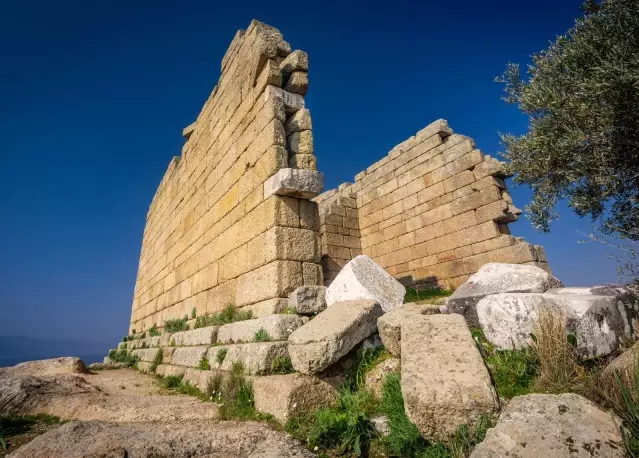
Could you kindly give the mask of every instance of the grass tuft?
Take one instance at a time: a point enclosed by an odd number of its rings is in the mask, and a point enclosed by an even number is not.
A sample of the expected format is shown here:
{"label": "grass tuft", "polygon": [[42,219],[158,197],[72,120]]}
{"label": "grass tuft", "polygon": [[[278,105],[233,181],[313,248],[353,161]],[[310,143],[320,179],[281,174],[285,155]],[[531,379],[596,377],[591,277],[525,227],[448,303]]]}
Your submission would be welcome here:
{"label": "grass tuft", "polygon": [[121,349],[117,350],[111,350],[107,356],[113,361],[127,366],[134,367],[138,364],[138,357],[128,352],[127,349]]}
{"label": "grass tuft", "polygon": [[162,363],[163,357],[163,349],[160,347],[157,352],[152,365],[151,368],[151,372],[155,372],[158,366]]}
{"label": "grass tuft", "polygon": [[247,320],[252,318],[252,310],[244,311],[237,310],[232,304],[228,304],[222,311],[209,315],[197,317],[194,327],[195,329],[212,326],[220,326],[225,324],[229,324],[234,322]]}
{"label": "grass tuft", "polygon": [[157,325],[155,323],[149,330],[149,336],[152,337],[156,337],[161,335],[161,332],[157,329]]}
{"label": "grass tuft", "polygon": [[216,354],[216,360],[219,365],[221,365],[223,362],[228,352],[228,349],[226,348],[222,348],[218,350]]}
{"label": "grass tuft", "polygon": [[188,318],[187,314],[183,318],[170,320],[165,321],[164,326],[164,331],[167,333],[173,333],[183,331],[185,331],[189,329],[187,324]]}
{"label": "grass tuft", "polygon": [[272,341],[272,338],[264,328],[260,328],[254,335],[253,340],[253,342],[268,342]]}
{"label": "grass tuft", "polygon": [[271,374],[288,374],[296,372],[292,364],[290,357],[282,355],[277,355],[272,361],[270,371]]}
{"label": "grass tuft", "polygon": [[450,296],[453,292],[452,290],[448,290],[437,287],[427,287],[422,289],[406,288],[406,294],[404,299],[404,303],[423,301],[431,299],[436,299]]}
{"label": "grass tuft", "polygon": [[200,370],[209,370],[211,369],[210,364],[206,356],[207,355],[203,355],[199,362],[199,364],[198,366]]}

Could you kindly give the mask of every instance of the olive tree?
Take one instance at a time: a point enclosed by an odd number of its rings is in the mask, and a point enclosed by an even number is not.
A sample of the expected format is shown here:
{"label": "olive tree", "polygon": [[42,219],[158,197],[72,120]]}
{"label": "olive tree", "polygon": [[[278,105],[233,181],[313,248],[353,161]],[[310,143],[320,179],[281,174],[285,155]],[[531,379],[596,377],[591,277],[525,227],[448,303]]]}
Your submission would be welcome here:
{"label": "olive tree", "polygon": [[558,37],[548,49],[535,54],[524,78],[518,64],[509,64],[498,82],[504,83],[504,101],[517,105],[529,118],[529,129],[523,136],[502,135],[509,171],[515,174],[515,182],[531,186],[533,194],[531,202],[526,208],[533,225],[539,230],[548,231],[552,220],[556,218],[556,204],[563,198],[578,215],[591,217],[602,233],[634,241],[639,240],[639,0],[590,0],[583,7],[583,14],[566,34]]}

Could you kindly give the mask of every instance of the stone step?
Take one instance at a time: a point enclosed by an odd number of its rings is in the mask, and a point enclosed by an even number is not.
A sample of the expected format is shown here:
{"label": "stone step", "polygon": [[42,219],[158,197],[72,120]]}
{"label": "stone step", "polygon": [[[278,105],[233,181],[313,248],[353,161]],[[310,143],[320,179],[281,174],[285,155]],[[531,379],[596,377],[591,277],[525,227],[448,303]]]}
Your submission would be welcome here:
{"label": "stone step", "polygon": [[144,361],[141,361],[137,363],[137,369],[142,372],[147,373],[153,372],[153,363]]}
{"label": "stone step", "polygon": [[197,368],[198,367],[203,356],[205,356],[209,347],[205,346],[193,346],[191,347],[175,347],[170,358],[170,364],[180,366]]}
{"label": "stone step", "polygon": [[210,345],[216,342],[216,338],[218,330],[218,327],[213,326],[207,327],[195,329],[188,331],[177,332],[170,335],[169,344],[172,340],[175,344],[175,346],[191,346]]}
{"label": "stone step", "polygon": [[[288,342],[260,342],[258,343],[235,344],[229,345],[220,345],[209,348],[207,352],[207,358],[212,369],[219,369],[227,371],[231,370],[234,363],[239,362],[243,364],[245,371],[248,375],[261,375],[271,373],[273,361],[277,358],[288,358]],[[218,360],[218,355],[222,355],[225,350],[225,353],[221,363]]]}
{"label": "stone step", "polygon": [[160,336],[155,336],[153,337],[148,337],[141,339],[132,340],[127,342],[127,349],[135,349],[155,347],[160,347]]}
{"label": "stone step", "polygon": [[272,341],[280,341],[287,340],[289,335],[299,327],[303,325],[301,318],[296,315],[288,314],[277,314],[268,316],[263,318],[241,321],[221,326],[218,330],[217,335],[217,343],[224,344],[245,342],[243,343],[253,342],[256,333],[262,329],[266,331],[270,337]]}
{"label": "stone step", "polygon": [[186,367],[173,365],[169,364],[161,364],[157,366],[155,373],[163,377],[174,376],[182,376],[186,373],[187,369]]}
{"label": "stone step", "polygon": [[148,348],[144,349],[137,349],[130,352],[132,355],[137,356],[140,362],[154,362],[157,355],[160,349],[161,348]]}

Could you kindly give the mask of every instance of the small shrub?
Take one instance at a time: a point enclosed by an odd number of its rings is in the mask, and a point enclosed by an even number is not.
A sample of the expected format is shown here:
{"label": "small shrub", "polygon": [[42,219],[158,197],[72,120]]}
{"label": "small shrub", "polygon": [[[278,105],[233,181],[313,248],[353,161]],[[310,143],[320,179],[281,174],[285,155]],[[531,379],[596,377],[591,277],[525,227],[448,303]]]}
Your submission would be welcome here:
{"label": "small shrub", "polygon": [[272,338],[264,328],[260,328],[254,335],[253,340],[253,342],[267,342],[272,341]]}
{"label": "small shrub", "polygon": [[289,356],[282,355],[278,355],[271,361],[271,367],[270,374],[287,374],[294,373],[295,371],[292,364],[291,360]]}
{"label": "small shrub", "polygon": [[108,355],[111,360],[115,362],[120,363],[127,366],[134,367],[138,364],[138,357],[128,352],[127,349],[120,349],[118,350],[111,350]]}
{"label": "small shrub", "polygon": [[253,402],[253,393],[251,381],[246,378],[244,367],[241,362],[235,362],[232,366],[222,390],[220,409],[220,413],[223,418],[228,419],[233,418],[250,419],[254,418],[256,414]]}
{"label": "small shrub", "polygon": [[163,387],[169,389],[175,389],[179,387],[181,385],[183,376],[171,375],[172,376],[167,376],[162,378],[160,382]]}
{"label": "small shrub", "polygon": [[210,378],[207,384],[207,388],[206,395],[209,400],[221,399],[222,394],[223,376],[220,372],[216,372],[212,378]]}
{"label": "small shrub", "polygon": [[188,324],[187,326],[188,316],[185,315],[183,318],[179,319],[167,320],[164,324],[164,331],[168,333],[172,333],[177,332],[184,331],[188,330]]}
{"label": "small shrub", "polygon": [[191,319],[196,319],[197,313],[197,311],[195,307],[193,307],[191,314]]}
{"label": "small shrub", "polygon": [[222,364],[227,354],[228,350],[227,348],[222,348],[217,351],[216,358],[217,363],[220,365]]}
{"label": "small shrub", "polygon": [[158,366],[162,363],[163,357],[163,349],[159,348],[154,359],[151,369],[152,372],[155,372]]}
{"label": "small shrub", "polygon": [[122,342],[127,342],[129,338],[129,336],[125,336],[122,338]]}
{"label": "small shrub", "polygon": [[211,368],[208,360],[206,356],[207,355],[203,355],[200,361],[198,366],[200,370],[210,370]]}
{"label": "small shrub", "polygon": [[195,329],[212,326],[220,326],[225,324],[229,324],[234,322],[247,320],[252,318],[252,311],[241,311],[236,309],[232,304],[228,304],[222,311],[209,315],[205,315],[197,318],[194,327]]}
{"label": "small shrub", "polygon": [[161,332],[157,329],[157,325],[155,323],[149,330],[149,336],[152,337],[160,336],[161,334]]}
{"label": "small shrub", "polygon": [[609,398],[612,402],[615,411],[622,420],[622,426],[621,430],[625,446],[629,456],[632,458],[639,458],[639,354],[636,354],[632,374],[626,374],[622,373],[617,370],[614,371],[614,379],[616,387],[616,394],[613,398]]}
{"label": "small shrub", "polygon": [[448,290],[437,287],[428,287],[418,290],[414,288],[406,288],[406,294],[404,299],[404,303],[414,302],[421,301],[425,301],[431,299],[435,299],[450,296],[453,292],[452,290]]}

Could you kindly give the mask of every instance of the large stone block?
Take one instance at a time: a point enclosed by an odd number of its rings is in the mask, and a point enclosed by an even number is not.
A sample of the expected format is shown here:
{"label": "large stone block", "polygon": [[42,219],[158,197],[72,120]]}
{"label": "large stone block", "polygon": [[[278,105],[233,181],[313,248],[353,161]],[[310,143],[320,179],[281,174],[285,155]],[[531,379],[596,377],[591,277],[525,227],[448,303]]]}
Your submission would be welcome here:
{"label": "large stone block", "polygon": [[173,333],[171,337],[176,346],[196,346],[209,345],[215,343],[218,328],[213,326],[214,327],[208,327]]}
{"label": "large stone block", "polygon": [[273,98],[276,98],[282,101],[285,107],[286,112],[292,113],[297,111],[303,109],[305,105],[304,97],[302,95],[296,94],[289,92],[277,87],[271,86],[267,86],[265,92],[265,100],[268,101]]}
{"label": "large stone block", "polygon": [[221,326],[218,331],[217,342],[221,344],[234,343],[245,343],[254,341],[255,334],[261,330],[265,330],[273,341],[280,341],[288,339],[289,335],[303,324],[301,318],[296,315],[286,314],[278,314],[256,319],[245,320]]}
{"label": "large stone block", "polygon": [[396,357],[400,357],[401,353],[401,325],[407,320],[411,320],[414,315],[424,315],[441,313],[438,305],[408,303],[394,309],[386,313],[377,320],[378,331],[385,348]]}
{"label": "large stone block", "polygon": [[171,358],[171,364],[174,365],[188,367],[198,367],[201,360],[206,354],[208,347],[204,346],[196,346],[192,347],[176,347]]}
{"label": "large stone block", "polygon": [[337,302],[352,300],[367,299],[377,301],[385,312],[402,305],[406,291],[405,287],[367,256],[361,255],[356,257],[345,265],[326,291],[326,302],[329,307]]}
{"label": "large stone block", "polygon": [[422,436],[428,440],[447,441],[453,437],[459,426],[473,423],[484,414],[491,414],[499,408],[497,396],[492,386],[491,378],[463,317],[455,314],[440,314],[438,315],[416,316],[402,324],[401,355],[401,384],[406,412],[409,418],[418,428]]}
{"label": "large stone block", "polygon": [[[273,369],[273,362],[278,359],[288,358],[288,342],[262,342],[258,343],[249,343],[210,347],[207,354],[209,362],[212,368],[230,371],[235,363],[241,363],[246,373],[250,375],[259,375],[270,374]],[[218,360],[218,355],[222,355],[221,350],[225,351],[221,364]]]}
{"label": "large stone block", "polygon": [[315,318],[293,332],[289,337],[289,352],[293,366],[298,371],[305,374],[317,373],[325,369],[345,355],[357,344],[376,331],[377,327],[377,319],[383,312],[380,305],[376,301],[366,300],[337,302],[319,314]]}
{"label": "large stone block", "polygon": [[306,130],[312,130],[312,123],[311,119],[310,110],[306,109],[301,109],[295,113],[288,118],[286,122],[285,127],[287,134],[298,132]]}
{"label": "large stone block", "polygon": [[281,62],[280,67],[283,74],[289,74],[296,71],[308,71],[308,54],[305,52],[300,50],[296,50],[291,53]]}
{"label": "large stone block", "polygon": [[187,368],[183,366],[179,366],[168,364],[160,364],[156,369],[156,374],[163,377],[172,376],[182,376],[186,373]]}
{"label": "large stone block", "polygon": [[185,370],[182,380],[183,383],[188,383],[193,386],[199,389],[203,393],[207,393],[207,389],[210,383],[215,377],[218,374],[224,375],[221,371],[217,370],[202,370],[193,368],[189,368]]}
{"label": "large stone block", "polygon": [[625,448],[615,416],[598,408],[595,404],[576,394],[567,393],[559,395],[545,394],[530,394],[513,398],[503,411],[496,426],[488,430],[484,441],[478,444],[470,456],[476,458],[516,457],[525,458],[551,457],[556,458],[590,458],[594,457],[621,458],[625,456]]}
{"label": "large stone block", "polygon": [[325,297],[326,291],[326,287],[322,286],[306,285],[298,288],[289,295],[289,307],[293,308],[299,315],[314,315],[321,312],[326,309],[326,301]]}
{"label": "large stone block", "polygon": [[132,350],[131,353],[139,358],[139,361],[148,362],[153,362],[155,359],[160,348],[149,348],[147,349],[140,349]]}
{"label": "large stone block", "polygon": [[270,177],[264,184],[264,200],[272,195],[289,196],[304,198],[311,198],[320,194],[324,186],[324,180],[323,176],[319,171],[312,170],[285,168],[279,170],[276,174]]}
{"label": "large stone block", "polygon": [[269,414],[284,423],[290,418],[329,406],[337,400],[337,390],[329,384],[316,377],[298,374],[263,376],[253,378],[253,393],[255,408],[260,411]]}
{"label": "large stone block", "polygon": [[285,298],[296,288],[303,285],[303,280],[302,263],[297,261],[287,261],[277,260],[245,274],[238,278],[235,288],[235,304],[238,306],[253,304],[277,297]]}
{"label": "large stone block", "polygon": [[479,327],[476,309],[477,303],[484,297],[490,294],[513,292],[532,292],[541,293],[549,289],[563,286],[561,282],[544,270],[534,266],[528,265],[493,263],[489,263],[484,265],[451,295],[447,302],[449,312],[463,314],[470,326]]}

